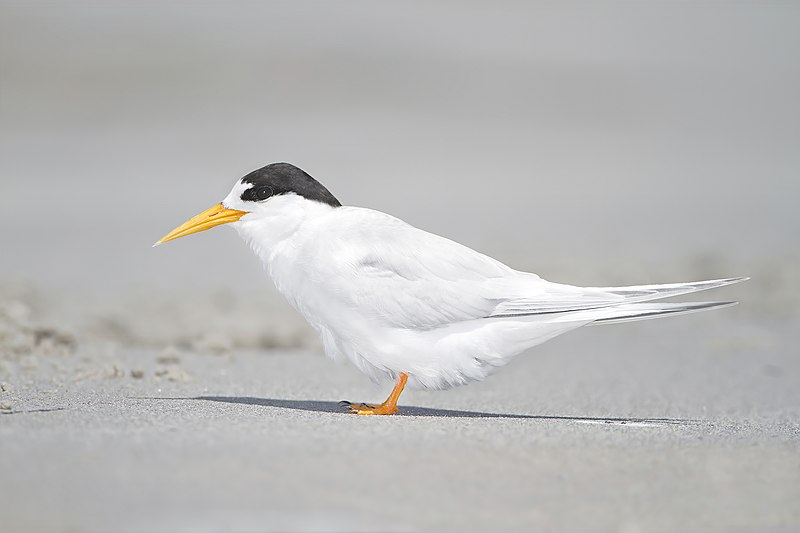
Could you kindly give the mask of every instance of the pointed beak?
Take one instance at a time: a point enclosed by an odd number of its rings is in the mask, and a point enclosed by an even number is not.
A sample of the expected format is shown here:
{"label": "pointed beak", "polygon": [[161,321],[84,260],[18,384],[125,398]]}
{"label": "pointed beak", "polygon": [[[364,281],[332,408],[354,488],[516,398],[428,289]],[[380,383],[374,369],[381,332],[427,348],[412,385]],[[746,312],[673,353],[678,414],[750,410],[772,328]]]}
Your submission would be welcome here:
{"label": "pointed beak", "polygon": [[181,237],[206,230],[216,226],[237,221],[249,212],[230,209],[225,208],[221,202],[189,220],[176,228],[163,237],[152,246],[156,246]]}

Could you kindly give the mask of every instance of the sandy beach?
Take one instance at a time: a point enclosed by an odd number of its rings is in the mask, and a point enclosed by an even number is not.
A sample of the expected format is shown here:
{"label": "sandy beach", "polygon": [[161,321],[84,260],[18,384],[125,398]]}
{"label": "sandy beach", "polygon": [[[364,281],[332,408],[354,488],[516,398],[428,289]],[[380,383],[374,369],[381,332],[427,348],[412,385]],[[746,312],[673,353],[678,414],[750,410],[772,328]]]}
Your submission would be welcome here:
{"label": "sandy beach", "polygon": [[401,401],[401,416],[371,418],[343,414],[337,400],[377,401],[386,394],[350,367],[329,361],[317,349],[205,350],[173,347],[130,349],[99,341],[83,346],[56,331],[2,361],[0,514],[4,531],[306,531],[531,530],[735,530],[790,531],[800,527],[800,395],[796,321],[761,326],[739,307],[714,313],[638,324],[585,328],[525,354],[484,383],[445,392],[407,391]]}
{"label": "sandy beach", "polygon": [[[0,533],[346,531],[800,531],[800,213],[800,31],[800,5],[789,2],[626,2],[490,3],[258,2],[38,2],[7,0],[0,7]],[[751,276],[751,281],[686,299],[741,301],[739,306],[684,317],[581,329],[524,353],[488,380],[447,392],[406,391],[397,416],[368,418],[341,413],[338,400],[379,402],[388,394],[351,367],[325,359],[318,338],[275,290],[251,251],[224,226],[153,249],[151,243],[185,220],[220,201],[241,176],[272,161],[289,161],[311,173],[345,204],[375,208],[555,282],[598,287]]]}

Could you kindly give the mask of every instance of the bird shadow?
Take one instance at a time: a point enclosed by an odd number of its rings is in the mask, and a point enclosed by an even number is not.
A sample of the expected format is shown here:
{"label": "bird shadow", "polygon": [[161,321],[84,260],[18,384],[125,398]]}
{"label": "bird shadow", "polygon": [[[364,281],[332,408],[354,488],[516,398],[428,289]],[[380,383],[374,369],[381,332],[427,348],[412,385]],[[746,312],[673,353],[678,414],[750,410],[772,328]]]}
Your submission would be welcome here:
{"label": "bird shadow", "polygon": [[44,408],[36,409],[18,410],[4,411],[0,411],[0,415],[17,415],[21,414],[42,413],[54,412],[59,411],[63,411],[67,409],[64,407],[56,407],[54,408]]}
{"label": "bird shadow", "polygon": [[[701,423],[699,420],[670,418],[607,417],[593,417],[499,413],[477,411],[439,409],[413,406],[399,406],[400,412],[394,416],[409,417],[452,418],[488,418],[554,421],[563,421],[590,424],[647,426],[669,425],[682,426],[697,425]],[[191,398],[150,398],[165,400],[194,400],[277,408],[320,413],[348,414],[339,402],[311,400],[295,400],[247,397],[209,396],[200,396]]]}

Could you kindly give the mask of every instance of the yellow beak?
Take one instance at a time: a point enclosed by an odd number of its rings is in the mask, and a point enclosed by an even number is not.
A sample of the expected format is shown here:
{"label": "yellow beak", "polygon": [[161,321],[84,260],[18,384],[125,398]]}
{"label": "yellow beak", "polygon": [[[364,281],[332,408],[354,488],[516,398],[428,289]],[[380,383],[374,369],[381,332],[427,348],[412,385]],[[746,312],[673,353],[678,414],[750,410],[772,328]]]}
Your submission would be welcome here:
{"label": "yellow beak", "polygon": [[249,212],[230,209],[225,208],[221,202],[189,220],[176,228],[163,237],[152,246],[156,246],[181,237],[206,230],[216,226],[237,221]]}

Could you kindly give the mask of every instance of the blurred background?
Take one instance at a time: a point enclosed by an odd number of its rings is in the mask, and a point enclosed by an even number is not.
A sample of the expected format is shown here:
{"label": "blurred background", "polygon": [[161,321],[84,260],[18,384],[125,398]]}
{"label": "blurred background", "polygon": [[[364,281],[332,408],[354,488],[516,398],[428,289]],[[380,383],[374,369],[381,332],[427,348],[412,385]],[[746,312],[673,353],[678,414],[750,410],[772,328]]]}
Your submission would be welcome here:
{"label": "blurred background", "polygon": [[[11,531],[179,531],[515,529],[636,531],[701,529],[790,531],[798,529],[800,405],[800,249],[800,2],[715,2],[139,2],[3,0],[0,4],[0,523]],[[342,415],[333,399],[375,400],[386,396],[350,365],[337,366],[323,358],[316,336],[276,292],[256,259],[230,228],[219,228],[152,249],[152,243],[190,217],[220,201],[243,174],[276,160],[295,163],[325,184],[343,203],[382,210],[555,282],[605,286],[752,276],[751,281],[695,298],[742,301],[737,307],[680,319],[583,329],[538,348],[483,383],[443,393],[405,392],[400,417],[359,418]]]}
{"label": "blurred background", "polygon": [[[0,6],[0,226],[2,291],[60,319],[131,340],[162,342],[182,319],[184,331],[214,330],[233,344],[294,342],[308,330],[279,299],[255,259],[227,227],[153,250],[149,246],[171,228],[223,198],[238,177],[271,161],[291,161],[319,179],[344,203],[382,210],[555,281],[599,285],[643,283],[704,277],[755,276],[748,290],[779,311],[785,304],[787,282],[797,293],[800,149],[800,6],[791,2],[634,3],[630,2],[404,3],[390,7],[369,2],[4,2]],[[277,323],[249,316],[265,305],[274,305],[288,323]],[[254,322],[264,325],[260,340],[242,337]],[[213,319],[223,303],[235,319]],[[298,328],[287,342],[286,327]]]}

